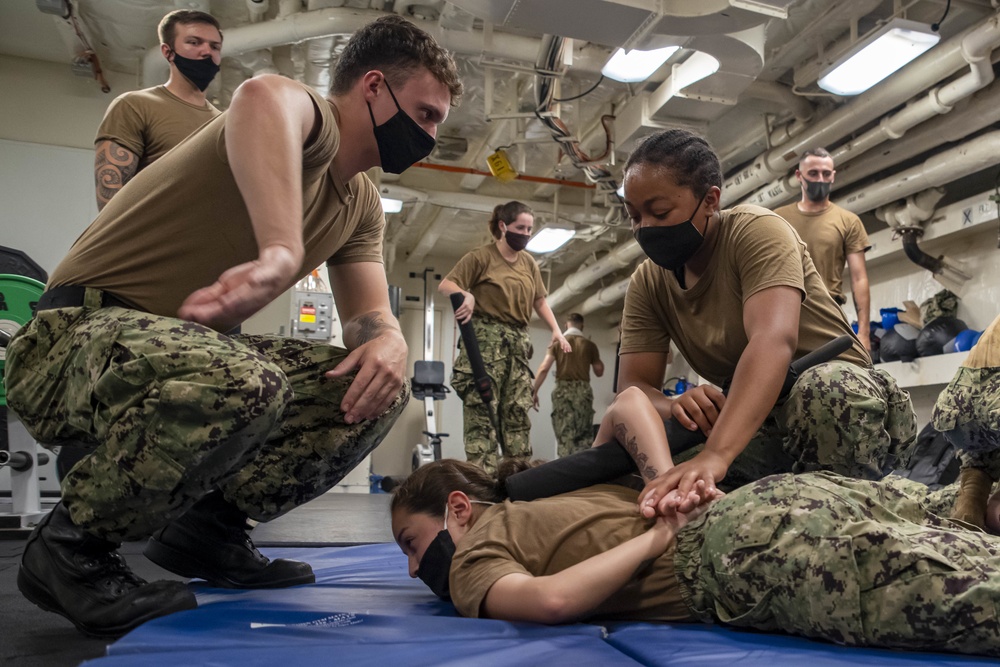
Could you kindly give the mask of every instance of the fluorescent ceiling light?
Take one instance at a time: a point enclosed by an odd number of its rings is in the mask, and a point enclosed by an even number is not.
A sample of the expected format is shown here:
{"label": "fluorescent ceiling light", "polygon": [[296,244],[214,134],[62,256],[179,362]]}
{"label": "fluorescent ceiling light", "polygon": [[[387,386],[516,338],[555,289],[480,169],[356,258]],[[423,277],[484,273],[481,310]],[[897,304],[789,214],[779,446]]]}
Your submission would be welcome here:
{"label": "fluorescent ceiling light", "polygon": [[607,77],[622,82],[631,83],[645,81],[667,60],[679,49],[676,45],[648,51],[643,51],[635,49],[627,52],[619,47],[602,69],[602,74]]}
{"label": "fluorescent ceiling light", "polygon": [[575,234],[575,230],[566,228],[556,227],[547,227],[531,238],[526,247],[527,250],[533,253],[539,254],[552,252],[561,247],[571,239]]}
{"label": "fluorescent ceiling light", "polygon": [[402,200],[384,197],[380,197],[383,210],[385,214],[398,213],[402,210],[403,204]]}
{"label": "fluorescent ceiling light", "polygon": [[838,95],[857,95],[872,87],[922,54],[938,43],[940,36],[932,31],[926,24],[900,19],[893,19],[877,31],[860,40],[821,75],[817,85],[823,89]]}

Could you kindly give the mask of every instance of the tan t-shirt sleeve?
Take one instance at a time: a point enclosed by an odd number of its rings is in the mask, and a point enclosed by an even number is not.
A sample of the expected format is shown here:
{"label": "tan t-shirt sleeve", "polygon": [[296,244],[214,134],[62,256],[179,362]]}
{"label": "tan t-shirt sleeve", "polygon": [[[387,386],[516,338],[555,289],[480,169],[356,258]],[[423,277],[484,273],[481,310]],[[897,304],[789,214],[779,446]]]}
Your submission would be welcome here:
{"label": "tan t-shirt sleeve", "polygon": [[347,241],[326,262],[331,265],[365,262],[383,263],[382,248],[385,224],[384,212],[377,189],[365,174],[360,174],[353,179],[352,184],[359,189],[353,206],[359,207],[360,222]]}
{"label": "tan t-shirt sleeve", "polygon": [[485,266],[478,252],[473,251],[463,256],[453,268],[445,277],[466,291],[470,291],[474,286],[480,282]]}
{"label": "tan t-shirt sleeve", "polygon": [[532,257],[531,259],[534,284],[534,300],[547,296],[547,291],[544,284],[538,264]]}
{"label": "tan t-shirt sleeve", "polygon": [[862,222],[858,217],[852,216],[848,224],[845,236],[844,247],[845,254],[849,254],[867,251],[870,247],[870,243]]}
{"label": "tan t-shirt sleeve", "polygon": [[496,536],[497,528],[491,528],[485,538],[473,550],[457,552],[450,572],[449,585],[453,603],[460,615],[471,618],[478,618],[482,616],[482,606],[491,587],[502,577],[515,573],[530,574],[526,568],[516,561],[507,546],[512,538]]}
{"label": "tan t-shirt sleeve", "polygon": [[639,352],[668,352],[670,348],[670,339],[664,323],[657,317],[655,304],[657,297],[650,273],[659,269],[647,260],[641,264],[633,274],[627,289],[623,313],[620,354]]}
{"label": "tan t-shirt sleeve", "polygon": [[95,144],[105,140],[109,140],[127,149],[141,158],[144,152],[145,142],[143,135],[144,121],[132,104],[122,97],[118,97],[110,104],[100,125],[95,140]]}
{"label": "tan t-shirt sleeve", "polygon": [[757,216],[751,223],[743,226],[735,233],[731,251],[740,282],[743,302],[762,290],[778,286],[787,286],[796,288],[804,301],[806,296],[802,259],[804,245],[787,222],[778,215]]}

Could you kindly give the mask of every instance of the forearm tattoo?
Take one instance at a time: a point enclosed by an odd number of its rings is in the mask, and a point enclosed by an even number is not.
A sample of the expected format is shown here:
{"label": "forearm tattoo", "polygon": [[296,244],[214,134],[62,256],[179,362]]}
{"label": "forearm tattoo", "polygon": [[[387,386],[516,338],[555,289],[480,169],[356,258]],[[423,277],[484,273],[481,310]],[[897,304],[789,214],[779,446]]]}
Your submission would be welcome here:
{"label": "forearm tattoo", "polygon": [[383,333],[388,325],[383,321],[381,313],[377,311],[372,311],[357,317],[347,324],[344,330],[345,340],[353,343],[354,347],[358,347],[373,340]]}
{"label": "forearm tattoo", "polygon": [[95,178],[98,209],[102,210],[108,202],[137,172],[139,159],[136,154],[112,141],[104,141],[96,148],[95,163]]}
{"label": "forearm tattoo", "polygon": [[635,437],[629,435],[626,425],[623,423],[615,423],[613,426],[613,432],[616,439],[626,450],[630,455],[638,468],[642,477],[647,480],[653,480],[658,474],[656,468],[648,464],[648,456],[644,453],[640,452]]}

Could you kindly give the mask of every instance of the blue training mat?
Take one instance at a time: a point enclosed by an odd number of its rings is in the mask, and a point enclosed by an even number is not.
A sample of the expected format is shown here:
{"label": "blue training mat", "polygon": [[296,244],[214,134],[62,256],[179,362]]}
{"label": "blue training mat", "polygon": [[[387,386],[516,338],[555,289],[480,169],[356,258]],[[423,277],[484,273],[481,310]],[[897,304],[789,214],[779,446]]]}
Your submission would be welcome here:
{"label": "blue training mat", "polygon": [[731,667],[735,663],[748,666],[803,665],[818,667],[875,664],[885,667],[941,665],[945,666],[996,665],[995,660],[954,655],[848,648],[800,638],[740,631],[717,626],[640,623],[583,624],[555,627],[458,617],[452,605],[437,600],[421,582],[408,577],[406,560],[394,543],[341,548],[265,549],[266,555],[308,561],[316,572],[316,584],[287,589],[254,591],[223,590],[193,583],[199,605],[198,609],[172,615],[147,623],[109,647],[107,657],[83,663],[97,667],[203,665],[243,667],[323,665],[338,664],[386,667],[456,665],[573,665],[688,665]]}

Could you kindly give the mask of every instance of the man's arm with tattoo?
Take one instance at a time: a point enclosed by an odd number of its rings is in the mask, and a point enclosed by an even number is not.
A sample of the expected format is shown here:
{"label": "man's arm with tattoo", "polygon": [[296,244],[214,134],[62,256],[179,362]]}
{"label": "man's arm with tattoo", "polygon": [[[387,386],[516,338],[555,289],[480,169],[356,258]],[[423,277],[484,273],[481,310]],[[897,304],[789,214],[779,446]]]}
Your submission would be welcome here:
{"label": "man's arm with tattoo", "polygon": [[387,323],[382,313],[377,310],[374,310],[363,314],[344,324],[343,331],[345,344],[348,349],[354,349],[372,341],[389,330],[399,332],[399,328],[394,317],[391,324]]}
{"label": "man's arm with tattoo", "polygon": [[351,352],[333,370],[326,373],[329,378],[343,377],[353,373],[354,378],[341,404],[347,422],[351,423],[376,417],[384,412],[399,394],[405,380],[408,349],[397,320],[393,315],[389,305],[387,281],[383,264],[376,262],[357,262],[345,264],[329,264],[328,269],[336,307],[343,321],[344,345]]}
{"label": "man's arm with tattoo", "polygon": [[98,210],[102,210],[108,202],[138,171],[139,156],[126,148],[110,140],[104,140],[97,143],[95,149],[95,176],[96,194]]}

